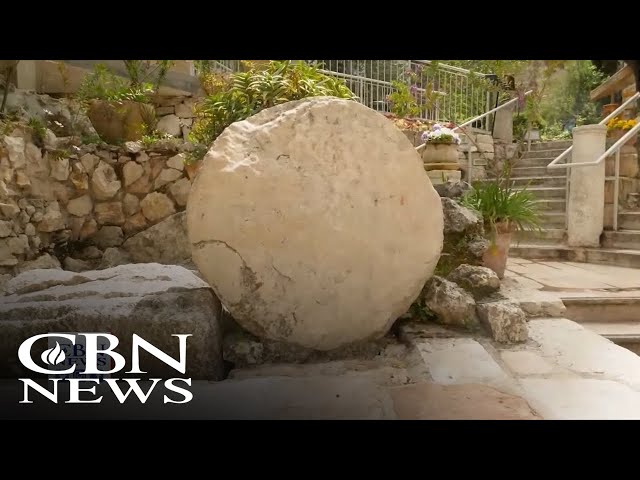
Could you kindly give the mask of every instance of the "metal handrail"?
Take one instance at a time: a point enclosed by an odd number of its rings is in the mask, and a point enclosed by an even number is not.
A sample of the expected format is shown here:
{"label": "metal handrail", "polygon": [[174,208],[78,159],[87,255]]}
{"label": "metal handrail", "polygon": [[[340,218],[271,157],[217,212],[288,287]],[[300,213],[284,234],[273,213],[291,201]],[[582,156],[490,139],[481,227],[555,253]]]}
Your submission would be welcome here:
{"label": "metal handrail", "polygon": [[[571,146],[555,159],[546,167],[549,169],[553,169],[568,168],[576,166],[583,166],[596,165],[602,161],[610,155],[610,153],[606,153],[605,155],[594,162],[569,163],[559,164],[556,163],[565,158],[572,150],[574,146]],[[628,99],[619,107],[597,124],[604,125],[610,120],[626,109],[628,105],[640,98],[640,92],[638,92]],[[617,142],[608,150],[612,150],[619,142]]]}
{"label": "metal handrail", "polygon": [[[503,104],[480,115],[462,124],[457,126],[452,129],[454,131],[465,127],[474,123],[483,118],[504,108],[520,100],[519,98],[515,98]],[[416,151],[420,151],[426,146],[426,142],[416,147],[415,146]],[[530,90],[526,92],[525,91],[524,96],[531,94],[534,90]]]}

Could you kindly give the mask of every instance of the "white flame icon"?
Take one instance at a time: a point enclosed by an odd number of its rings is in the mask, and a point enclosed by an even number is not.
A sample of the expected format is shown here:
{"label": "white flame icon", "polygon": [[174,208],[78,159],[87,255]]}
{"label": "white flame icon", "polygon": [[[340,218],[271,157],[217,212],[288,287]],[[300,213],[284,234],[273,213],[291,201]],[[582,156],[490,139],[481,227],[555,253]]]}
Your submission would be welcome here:
{"label": "white flame icon", "polygon": [[50,365],[57,365],[65,360],[65,353],[61,348],[58,342],[56,342],[56,346],[50,349],[44,351],[41,356],[42,361]]}

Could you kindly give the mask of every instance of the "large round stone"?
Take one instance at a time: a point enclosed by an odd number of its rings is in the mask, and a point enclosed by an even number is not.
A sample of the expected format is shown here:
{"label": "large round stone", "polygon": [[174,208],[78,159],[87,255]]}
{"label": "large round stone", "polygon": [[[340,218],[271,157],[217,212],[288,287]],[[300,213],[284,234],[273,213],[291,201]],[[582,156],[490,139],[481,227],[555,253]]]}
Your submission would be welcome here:
{"label": "large round stone", "polygon": [[255,335],[324,351],[384,335],[399,316],[405,313],[433,273],[441,251],[443,239],[443,214],[439,197],[429,181],[418,153],[407,139],[387,118],[357,102],[318,96],[273,107],[228,127],[216,140],[206,156],[191,191],[187,208],[187,225],[195,264],[237,321]]}

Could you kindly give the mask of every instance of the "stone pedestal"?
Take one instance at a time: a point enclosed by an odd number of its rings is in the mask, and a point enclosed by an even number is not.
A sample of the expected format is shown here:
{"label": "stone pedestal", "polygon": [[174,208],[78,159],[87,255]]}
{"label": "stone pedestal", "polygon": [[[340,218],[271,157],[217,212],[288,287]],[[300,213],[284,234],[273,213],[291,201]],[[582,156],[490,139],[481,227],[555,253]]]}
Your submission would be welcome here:
{"label": "stone pedestal", "polygon": [[443,184],[449,182],[459,182],[461,179],[461,172],[458,170],[428,170],[427,173],[431,181],[432,185]]}
{"label": "stone pedestal", "polygon": [[[568,246],[583,247],[599,247],[604,224],[605,170],[605,163],[601,161],[599,165],[570,168],[570,188],[567,212],[568,218]],[[605,152],[606,138],[606,125],[585,125],[573,129],[573,142],[572,163],[593,162]]]}

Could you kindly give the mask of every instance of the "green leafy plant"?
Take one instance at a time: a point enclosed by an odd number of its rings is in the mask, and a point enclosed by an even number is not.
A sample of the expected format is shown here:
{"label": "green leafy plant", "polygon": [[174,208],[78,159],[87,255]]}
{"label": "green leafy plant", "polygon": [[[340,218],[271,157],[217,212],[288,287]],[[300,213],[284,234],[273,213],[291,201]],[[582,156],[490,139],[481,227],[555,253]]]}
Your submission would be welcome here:
{"label": "green leafy plant", "polygon": [[147,148],[153,144],[162,140],[174,138],[169,134],[155,130],[151,130],[143,135],[141,141],[143,145]]}
{"label": "green leafy plant", "polygon": [[153,85],[149,83],[133,84],[111,72],[104,64],[99,64],[94,67],[93,71],[85,76],[76,94],[77,99],[83,103],[93,100],[103,100],[108,102],[119,103],[126,101],[130,101],[144,103],[148,102],[150,95],[154,93]]}
{"label": "green leafy plant", "polygon": [[531,192],[525,190],[514,190],[511,186],[508,177],[488,182],[479,182],[475,184],[473,189],[466,193],[462,199],[462,204],[474,209],[482,214],[485,223],[495,235],[498,230],[498,225],[505,226],[509,232],[513,227],[522,230],[540,230],[540,215],[539,206]]}
{"label": "green leafy plant", "polygon": [[43,120],[38,117],[31,117],[28,122],[28,126],[32,129],[35,139],[39,145],[42,145],[45,137],[46,131],[46,126]]}
{"label": "green leafy plant", "polygon": [[[246,119],[264,109],[290,101],[316,96],[331,96],[353,100],[354,95],[341,80],[323,74],[313,65],[288,61],[271,61],[266,69],[257,70],[252,68],[248,71],[231,74],[214,93],[208,96],[194,108],[195,119],[190,136],[191,141],[207,148],[232,123]],[[195,154],[190,157],[191,162],[198,160]],[[201,152],[202,148],[195,151]]]}

